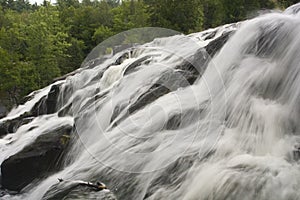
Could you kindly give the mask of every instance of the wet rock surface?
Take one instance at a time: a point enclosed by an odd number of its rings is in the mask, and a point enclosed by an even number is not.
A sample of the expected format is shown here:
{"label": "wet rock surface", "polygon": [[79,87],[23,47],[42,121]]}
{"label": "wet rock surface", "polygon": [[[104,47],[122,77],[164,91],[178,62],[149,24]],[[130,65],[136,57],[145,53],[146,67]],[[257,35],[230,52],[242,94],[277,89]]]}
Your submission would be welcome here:
{"label": "wet rock surface", "polygon": [[57,102],[60,91],[60,85],[53,85],[50,90],[47,96],[44,97],[39,101],[35,104],[30,113],[33,116],[37,116],[47,114],[51,114],[56,112],[57,110]]}
{"label": "wet rock surface", "polygon": [[[0,122],[0,137],[2,137],[8,134],[9,133],[15,133],[18,128],[23,125],[27,124],[33,120],[33,118],[42,115],[55,113],[57,110],[57,106],[58,98],[60,91],[60,84],[58,84],[52,86],[48,94],[40,99],[32,108],[29,112],[26,112],[18,117],[5,119],[5,118],[1,121]],[[23,104],[32,99],[34,95],[29,95],[23,99]]]}
{"label": "wet rock surface", "polygon": [[21,126],[27,124],[33,120],[33,117],[28,113],[24,113],[24,114],[16,118],[2,121],[1,123],[0,121],[0,138],[8,134],[8,133],[12,133],[16,132],[17,129]]}
{"label": "wet rock surface", "polygon": [[6,107],[0,104],[0,119],[6,116],[7,112],[7,111]]}
{"label": "wet rock surface", "polygon": [[83,199],[96,200],[115,200],[117,199],[113,193],[109,190],[106,190],[108,189],[98,191],[92,188],[85,185],[80,184],[76,181],[67,184],[59,183],[56,184],[51,187],[46,193],[43,197],[43,200],[55,200],[59,199],[72,200],[79,200]]}
{"label": "wet rock surface", "polygon": [[229,32],[224,32],[220,37],[212,41],[207,45],[206,50],[208,54],[212,57],[219,51],[228,40],[229,39],[231,35],[233,35],[235,31],[227,31]]}
{"label": "wet rock surface", "polygon": [[56,129],[48,133],[46,133],[38,137],[31,145],[27,146],[22,150],[18,153],[10,157],[3,162],[1,166],[1,175],[2,173],[1,181],[3,187],[10,190],[19,191],[27,185],[37,178],[41,178],[45,175],[55,171],[59,169],[59,161],[67,147],[69,142],[70,132],[71,134],[72,127],[68,126],[64,126]]}

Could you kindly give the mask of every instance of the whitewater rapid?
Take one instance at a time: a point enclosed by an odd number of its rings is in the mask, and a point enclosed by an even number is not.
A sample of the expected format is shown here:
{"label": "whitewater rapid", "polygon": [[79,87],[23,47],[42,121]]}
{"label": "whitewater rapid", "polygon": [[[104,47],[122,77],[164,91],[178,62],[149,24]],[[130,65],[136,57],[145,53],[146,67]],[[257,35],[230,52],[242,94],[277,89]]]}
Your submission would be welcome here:
{"label": "whitewater rapid", "polygon": [[[36,183],[29,185],[23,193],[11,196],[7,195],[3,199],[47,199],[47,190],[53,193],[60,192],[56,187],[58,176],[68,180],[100,180],[106,183],[118,199],[159,199],[208,200],[241,199],[246,200],[259,199],[300,200],[300,163],[294,156],[295,148],[300,142],[299,127],[300,91],[300,20],[298,12],[299,4],[282,13],[271,13],[237,24],[229,25],[187,36],[181,35],[157,39],[152,42],[129,49],[114,55],[94,67],[89,67],[59,83],[61,88],[57,113],[38,117],[28,124],[20,127],[17,132],[1,139],[1,161],[19,150],[24,145],[29,144],[37,135],[60,124],[73,125],[76,129],[70,150],[64,161],[64,169]],[[224,33],[237,30],[213,58],[203,49],[211,42],[218,40]],[[193,66],[198,75],[192,82],[182,73],[184,65]],[[13,110],[7,117],[18,115],[28,110],[32,103]],[[162,95],[154,92],[149,96],[144,95],[159,86],[168,91]],[[48,92],[50,88],[46,88],[41,92],[36,94],[36,98],[40,98]],[[115,63],[116,59],[125,53],[123,62]],[[145,105],[139,103],[144,99],[154,99]],[[39,126],[32,131],[26,131],[29,126]],[[65,109],[63,117],[58,115]],[[212,34],[211,38],[205,39],[208,34]],[[10,145],[11,140],[15,141]]]}

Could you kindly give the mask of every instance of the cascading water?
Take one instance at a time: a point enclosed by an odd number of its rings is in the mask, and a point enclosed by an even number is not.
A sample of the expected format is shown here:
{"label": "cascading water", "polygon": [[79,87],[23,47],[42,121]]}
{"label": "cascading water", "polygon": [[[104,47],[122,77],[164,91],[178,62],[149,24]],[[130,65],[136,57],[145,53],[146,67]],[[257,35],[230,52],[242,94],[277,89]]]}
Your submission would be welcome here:
{"label": "cascading water", "polygon": [[[299,130],[300,72],[300,20],[298,12],[300,5],[296,5],[281,13],[272,13],[235,25],[229,25],[188,36],[178,35],[166,38],[157,39],[152,42],[120,52],[106,59],[94,67],[89,66],[63,81],[56,83],[60,88],[56,113],[40,115],[27,124],[19,126],[15,133],[9,134],[1,139],[1,162],[31,143],[38,135],[51,130],[58,126],[74,125],[70,148],[65,156],[60,170],[29,185],[19,194],[2,196],[3,199],[57,199],[61,191],[68,186],[68,182],[58,184],[57,179],[94,181],[99,180],[105,182],[118,199],[181,199],[190,200],[197,199],[206,200],[241,199],[245,200],[260,199],[300,199],[300,169],[295,147],[300,144]],[[39,92],[24,106],[14,110],[0,122],[10,120],[12,116],[18,117],[31,109],[37,101],[49,92],[50,86]],[[113,196],[90,196],[76,191],[67,198],[113,199]],[[210,57],[222,43],[226,43],[212,59]],[[225,37],[237,29],[227,43]],[[123,55],[121,61],[115,61]]]}

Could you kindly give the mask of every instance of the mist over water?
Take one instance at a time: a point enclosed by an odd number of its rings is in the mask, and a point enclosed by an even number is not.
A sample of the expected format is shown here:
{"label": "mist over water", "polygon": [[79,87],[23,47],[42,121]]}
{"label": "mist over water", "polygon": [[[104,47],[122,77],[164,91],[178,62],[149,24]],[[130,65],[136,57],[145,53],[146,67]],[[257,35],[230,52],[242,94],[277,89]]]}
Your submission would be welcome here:
{"label": "mist over water", "polygon": [[[294,156],[295,148],[300,142],[299,128],[300,94],[300,31],[299,4],[282,13],[272,13],[238,24],[232,24],[187,36],[181,35],[155,39],[153,42],[127,49],[105,59],[95,66],[89,65],[73,76],[59,82],[60,92],[57,113],[37,117],[29,124],[21,126],[14,134],[10,134],[0,140],[1,161],[18,151],[19,145],[30,144],[35,137],[44,130],[67,124],[75,127],[69,151],[63,162],[63,169],[39,182],[35,182],[27,187],[21,195],[5,196],[4,199],[46,199],[58,192],[66,185],[57,185],[57,179],[94,181],[100,180],[108,186],[118,199],[163,199],[206,200],[241,199],[245,200],[260,199],[272,199],[285,200],[300,199],[300,169],[298,159]],[[213,58],[202,48],[226,33],[238,29]],[[23,114],[24,110],[30,110],[33,103],[49,92],[49,87],[38,92],[23,108],[16,108],[7,117]],[[31,126],[37,126],[33,131],[27,131]],[[120,63],[115,61],[122,56]]]}

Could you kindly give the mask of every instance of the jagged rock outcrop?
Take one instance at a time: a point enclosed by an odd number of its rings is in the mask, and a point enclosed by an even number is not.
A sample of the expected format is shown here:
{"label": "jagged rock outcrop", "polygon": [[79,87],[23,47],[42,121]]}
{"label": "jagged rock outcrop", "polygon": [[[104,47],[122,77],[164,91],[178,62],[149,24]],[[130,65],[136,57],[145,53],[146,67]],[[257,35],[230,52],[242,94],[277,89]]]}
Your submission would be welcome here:
{"label": "jagged rock outcrop", "polygon": [[[54,84],[56,85],[52,85],[48,94],[40,99],[31,109],[30,111],[26,112],[19,116],[12,118],[4,119],[0,121],[0,137],[2,137],[9,133],[15,133],[16,131],[19,127],[32,121],[33,118],[42,115],[55,113],[57,110],[57,106],[58,98],[60,91],[60,84]],[[33,97],[33,95],[29,95],[23,99],[23,105],[27,101],[31,100]]]}
{"label": "jagged rock outcrop", "polygon": [[[79,184],[78,185],[78,181],[70,181],[70,182],[66,184],[62,183],[58,183],[49,189],[43,197],[43,200],[47,200],[68,199],[72,200],[91,199],[112,200],[113,200],[117,199],[113,193],[111,191],[107,190],[102,190],[98,191],[92,188],[85,185]],[[56,189],[59,188],[59,190]]]}
{"label": "jagged rock outcrop", "polygon": [[33,120],[33,117],[28,113],[24,113],[24,114],[16,118],[10,119],[5,120],[0,122],[0,137],[2,137],[9,133],[13,133],[21,126],[27,124]]}
{"label": "jagged rock outcrop", "polygon": [[60,90],[60,85],[53,85],[50,90],[49,93],[38,102],[35,105],[32,109],[30,113],[33,116],[37,116],[47,114],[51,114],[56,112],[57,110],[57,103]]}
{"label": "jagged rock outcrop", "polygon": [[60,167],[58,162],[66,149],[67,148],[72,127],[68,126],[63,126],[65,127],[60,127],[52,131],[39,136],[31,145],[27,146],[22,150],[18,153],[8,158],[2,163],[1,168],[1,181],[3,187],[10,190],[19,191],[27,185],[37,178],[41,178],[46,175],[55,171]]}

